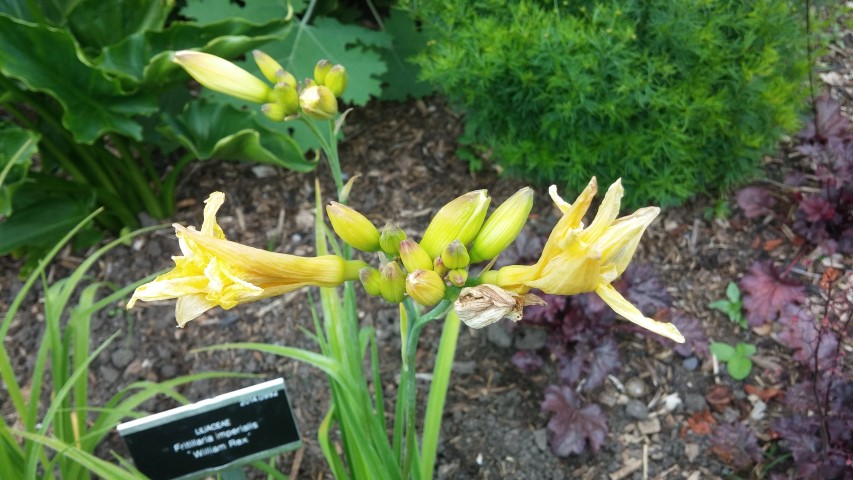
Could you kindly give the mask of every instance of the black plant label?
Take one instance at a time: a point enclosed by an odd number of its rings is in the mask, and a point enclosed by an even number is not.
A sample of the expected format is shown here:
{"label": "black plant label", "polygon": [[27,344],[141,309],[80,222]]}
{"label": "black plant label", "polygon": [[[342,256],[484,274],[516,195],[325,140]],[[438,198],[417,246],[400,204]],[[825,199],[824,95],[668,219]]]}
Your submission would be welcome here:
{"label": "black plant label", "polygon": [[190,479],[212,474],[216,471],[262,459],[284,451],[301,447],[301,438],[287,398],[283,379],[277,379],[119,425],[118,432],[123,438],[139,470],[153,480],[168,479]]}

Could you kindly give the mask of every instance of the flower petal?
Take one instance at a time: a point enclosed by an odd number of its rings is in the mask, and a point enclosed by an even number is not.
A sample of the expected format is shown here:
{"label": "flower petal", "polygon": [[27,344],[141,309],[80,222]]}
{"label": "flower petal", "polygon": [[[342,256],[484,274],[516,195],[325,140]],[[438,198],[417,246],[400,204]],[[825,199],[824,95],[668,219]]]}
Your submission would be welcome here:
{"label": "flower petal", "polygon": [[589,244],[595,242],[608,228],[614,221],[618,215],[621,201],[624,193],[624,190],[621,184],[621,179],[617,179],[608,189],[604,199],[597,212],[592,222],[583,232],[580,237],[582,241]]}
{"label": "flower petal", "polygon": [[179,297],[176,303],[175,315],[179,327],[182,328],[190,321],[196,318],[218,304],[209,300],[202,294],[192,295]]}
{"label": "flower petal", "polygon": [[595,291],[602,299],[606,303],[618,314],[641,327],[670,339],[678,343],[684,343],[685,339],[683,336],[673,324],[661,322],[645,317],[637,308],[626,299],[610,284],[601,284]]}
{"label": "flower petal", "polygon": [[212,192],[205,202],[204,214],[204,218],[200,233],[206,236],[221,239],[226,239],[223,231],[216,221],[216,215],[219,209],[223,204],[225,200],[225,195],[221,192]]}
{"label": "flower petal", "polygon": [[595,245],[602,253],[602,263],[606,265],[614,265],[618,276],[622,274],[629,264],[646,229],[659,214],[660,209],[656,207],[646,207],[638,210],[633,214],[614,221],[611,225],[599,238]]}

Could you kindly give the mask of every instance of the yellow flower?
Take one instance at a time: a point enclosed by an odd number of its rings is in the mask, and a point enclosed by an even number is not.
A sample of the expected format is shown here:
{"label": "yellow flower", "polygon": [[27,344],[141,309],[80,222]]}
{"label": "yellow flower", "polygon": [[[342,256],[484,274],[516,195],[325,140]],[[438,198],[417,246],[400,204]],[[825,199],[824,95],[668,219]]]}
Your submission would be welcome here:
{"label": "yellow flower", "polygon": [[348,261],[334,255],[307,258],[265,251],[227,240],[215,217],[218,210],[224,202],[224,193],[214,191],[205,203],[204,220],[200,231],[174,224],[182,255],[173,257],[176,266],[173,270],[136,289],[126,308],[132,308],[138,300],[153,301],[177,298],[176,319],[180,327],[215,306],[228,310],[239,304],[279,295],[307,286],[333,287],[358,278],[358,271],[367,265],[360,261]]}
{"label": "yellow flower", "polygon": [[597,190],[597,184],[594,177],[573,204],[566,203],[558,194],[555,186],[550,186],[549,193],[563,215],[551,232],[538,262],[530,266],[512,265],[484,275],[485,281],[519,293],[525,293],[534,287],[548,294],[570,295],[594,291],[618,314],[642,327],[678,342],[684,342],[684,338],[674,325],[647,318],[611,285],[626,269],[646,228],[659,215],[659,207],[642,208],[630,215],[617,219],[621,199],[624,191],[620,179],[611,185],[595,217],[588,227],[584,227],[582,220]]}

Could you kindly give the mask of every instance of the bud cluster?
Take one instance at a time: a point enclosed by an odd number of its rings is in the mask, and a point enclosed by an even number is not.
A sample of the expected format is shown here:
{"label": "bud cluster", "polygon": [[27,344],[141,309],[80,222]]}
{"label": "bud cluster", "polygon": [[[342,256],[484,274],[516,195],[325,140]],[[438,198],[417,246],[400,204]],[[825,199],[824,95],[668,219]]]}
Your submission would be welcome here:
{"label": "bud cluster", "polygon": [[[505,201],[487,219],[487,211],[491,200],[485,190],[473,191],[454,199],[439,210],[431,221],[419,243],[409,237],[399,226],[389,223],[380,230],[364,215],[351,208],[333,201],[326,208],[333,228],[339,237],[350,246],[363,251],[379,253],[383,263],[380,268],[366,267],[361,270],[360,279],[368,294],[381,297],[390,303],[399,303],[407,295],[423,306],[434,306],[446,297],[450,287],[465,287],[469,282],[469,268],[471,264],[494,258],[512,243],[520,232],[532,207],[533,193],[530,188],[524,188]],[[335,68],[324,64],[318,64],[314,78],[328,81]]]}
{"label": "bud cluster", "polygon": [[183,68],[197,81],[207,88],[241,99],[262,104],[261,110],[269,118],[275,121],[284,121],[294,118],[300,112],[311,118],[322,120],[332,119],[338,112],[337,100],[344,91],[348,83],[348,76],[345,68],[341,65],[334,65],[326,60],[320,60],[314,68],[314,78],[299,83],[293,74],[287,71],[270,56],[259,50],[253,52],[254,59],[264,77],[274,86],[271,86],[235,64],[216,56],[201,52],[185,50],[175,53],[173,60]]}

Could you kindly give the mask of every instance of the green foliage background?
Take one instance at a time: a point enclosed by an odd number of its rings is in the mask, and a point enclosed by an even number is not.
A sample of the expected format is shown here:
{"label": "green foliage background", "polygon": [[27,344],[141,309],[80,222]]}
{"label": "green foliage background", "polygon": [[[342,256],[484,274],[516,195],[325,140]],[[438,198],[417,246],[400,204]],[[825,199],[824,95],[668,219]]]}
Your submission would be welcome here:
{"label": "green foliage background", "polygon": [[[492,149],[495,160],[514,173],[580,190],[594,174],[604,186],[622,176],[629,204],[676,205],[700,193],[716,195],[760,172],[760,156],[771,149],[782,133],[796,129],[805,94],[808,69],[804,8],[787,0],[669,0],[639,1],[633,0],[550,2],[529,0],[426,1],[410,6],[435,38],[419,59],[425,77],[467,113],[464,141],[481,150]],[[474,169],[480,167],[480,157],[468,155]]]}

